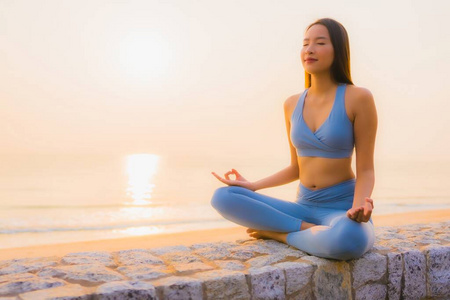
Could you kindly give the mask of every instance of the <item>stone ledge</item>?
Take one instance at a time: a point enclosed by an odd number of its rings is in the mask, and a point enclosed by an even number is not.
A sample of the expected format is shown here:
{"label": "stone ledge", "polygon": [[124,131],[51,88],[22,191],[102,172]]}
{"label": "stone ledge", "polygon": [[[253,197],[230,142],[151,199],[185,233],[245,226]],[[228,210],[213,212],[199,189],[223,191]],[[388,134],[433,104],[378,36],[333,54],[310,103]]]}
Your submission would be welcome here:
{"label": "stone ledge", "polygon": [[265,299],[444,299],[450,295],[450,222],[431,224],[376,228],[376,242],[372,250],[359,259],[348,261],[337,261],[315,257],[284,244],[271,240],[240,240],[233,242],[207,243],[151,249],[134,249],[115,252],[87,252],[73,253],[60,257],[29,258],[0,261],[0,299],[90,299]]}

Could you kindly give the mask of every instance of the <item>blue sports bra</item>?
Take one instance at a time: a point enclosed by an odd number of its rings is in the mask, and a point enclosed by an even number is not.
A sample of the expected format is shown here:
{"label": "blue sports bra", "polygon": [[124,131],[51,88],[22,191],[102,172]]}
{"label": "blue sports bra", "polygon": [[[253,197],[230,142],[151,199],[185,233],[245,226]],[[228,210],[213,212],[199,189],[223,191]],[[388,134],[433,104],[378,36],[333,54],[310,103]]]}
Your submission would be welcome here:
{"label": "blue sports bra", "polygon": [[349,119],[346,112],[344,99],[346,84],[339,84],[337,88],[335,99],[332,109],[328,117],[322,125],[314,132],[308,127],[303,118],[303,111],[305,98],[309,88],[304,91],[300,97],[294,110],[291,117],[291,125],[290,138],[297,151],[298,157],[314,157],[337,158],[346,158],[352,156],[354,145],[354,141],[353,124]]}

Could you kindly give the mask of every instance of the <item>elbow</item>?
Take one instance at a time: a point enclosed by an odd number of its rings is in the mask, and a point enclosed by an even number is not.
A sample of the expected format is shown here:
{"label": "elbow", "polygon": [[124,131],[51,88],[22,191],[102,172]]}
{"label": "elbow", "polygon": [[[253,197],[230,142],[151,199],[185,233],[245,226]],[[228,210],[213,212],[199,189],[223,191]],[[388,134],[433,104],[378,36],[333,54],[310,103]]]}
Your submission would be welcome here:
{"label": "elbow", "polygon": [[296,163],[291,163],[290,167],[291,169],[292,178],[295,180],[296,180],[300,178],[300,174],[298,162],[294,162]]}

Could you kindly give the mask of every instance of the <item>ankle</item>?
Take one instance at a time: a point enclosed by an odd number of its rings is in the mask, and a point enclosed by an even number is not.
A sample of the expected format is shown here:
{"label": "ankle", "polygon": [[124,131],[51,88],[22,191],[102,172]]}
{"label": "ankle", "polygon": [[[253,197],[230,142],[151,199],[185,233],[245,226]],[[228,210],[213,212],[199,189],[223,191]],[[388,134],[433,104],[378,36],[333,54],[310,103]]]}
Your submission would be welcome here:
{"label": "ankle", "polygon": [[300,230],[304,230],[310,228],[314,226],[316,226],[316,224],[311,223],[303,221],[302,222]]}

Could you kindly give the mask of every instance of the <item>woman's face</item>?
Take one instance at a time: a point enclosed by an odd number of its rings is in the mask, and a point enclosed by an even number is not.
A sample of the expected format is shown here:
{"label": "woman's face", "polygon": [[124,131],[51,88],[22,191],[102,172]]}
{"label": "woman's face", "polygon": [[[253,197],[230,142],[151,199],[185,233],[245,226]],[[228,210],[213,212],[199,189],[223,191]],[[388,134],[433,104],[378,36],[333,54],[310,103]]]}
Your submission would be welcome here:
{"label": "woman's face", "polygon": [[301,52],[301,58],[302,64],[306,72],[310,74],[315,74],[323,72],[328,72],[333,62],[334,56],[334,51],[327,28],[323,25],[319,24],[315,24],[308,29],[305,34],[303,42],[303,46]]}

